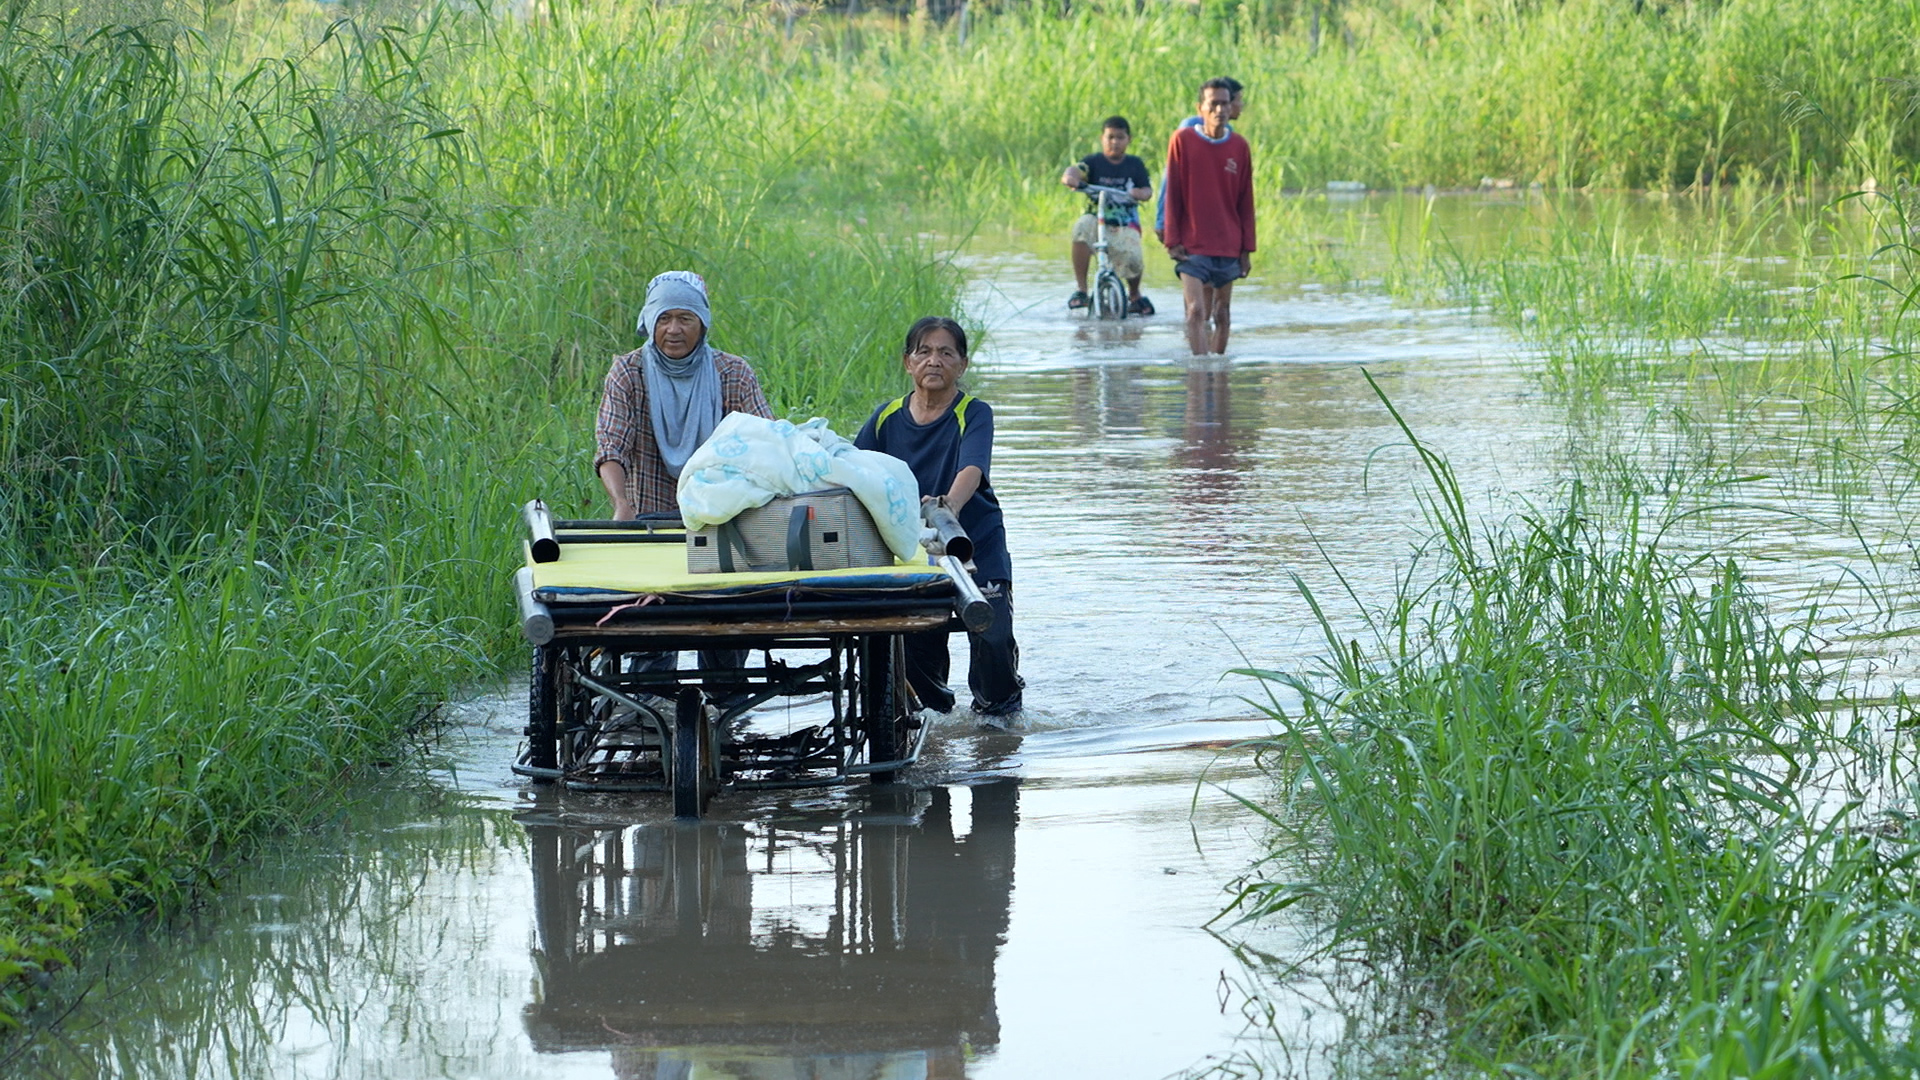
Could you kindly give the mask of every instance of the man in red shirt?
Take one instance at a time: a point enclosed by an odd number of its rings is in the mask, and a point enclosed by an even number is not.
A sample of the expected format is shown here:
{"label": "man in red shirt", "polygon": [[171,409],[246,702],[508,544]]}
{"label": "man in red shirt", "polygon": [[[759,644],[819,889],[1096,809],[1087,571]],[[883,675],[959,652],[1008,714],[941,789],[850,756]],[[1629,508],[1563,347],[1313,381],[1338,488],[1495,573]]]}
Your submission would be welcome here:
{"label": "man in red shirt", "polygon": [[1170,141],[1161,197],[1166,210],[1164,241],[1184,289],[1187,338],[1193,355],[1225,352],[1230,325],[1230,296],[1233,282],[1250,272],[1250,256],[1256,247],[1251,149],[1245,139],[1228,128],[1233,96],[1230,81],[1216,77],[1202,85],[1198,109],[1202,125],[1178,129]]}

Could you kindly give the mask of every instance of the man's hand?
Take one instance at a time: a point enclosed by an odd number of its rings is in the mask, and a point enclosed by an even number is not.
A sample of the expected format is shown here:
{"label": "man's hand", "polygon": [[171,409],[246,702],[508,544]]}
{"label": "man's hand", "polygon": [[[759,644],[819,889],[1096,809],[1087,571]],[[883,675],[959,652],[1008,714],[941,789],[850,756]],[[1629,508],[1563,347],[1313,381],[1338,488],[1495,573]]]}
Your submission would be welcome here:
{"label": "man's hand", "polygon": [[1182,245],[1174,245],[1167,248],[1168,253],[1175,261],[1183,261],[1187,259],[1189,254],[1186,248]]}
{"label": "man's hand", "polygon": [[1244,252],[1239,257],[1242,278],[1250,275],[1251,265],[1250,253]]}
{"label": "man's hand", "polygon": [[1063,173],[1061,179],[1062,184],[1071,188],[1078,189],[1084,185],[1083,175],[1078,165],[1074,165],[1067,168]]}

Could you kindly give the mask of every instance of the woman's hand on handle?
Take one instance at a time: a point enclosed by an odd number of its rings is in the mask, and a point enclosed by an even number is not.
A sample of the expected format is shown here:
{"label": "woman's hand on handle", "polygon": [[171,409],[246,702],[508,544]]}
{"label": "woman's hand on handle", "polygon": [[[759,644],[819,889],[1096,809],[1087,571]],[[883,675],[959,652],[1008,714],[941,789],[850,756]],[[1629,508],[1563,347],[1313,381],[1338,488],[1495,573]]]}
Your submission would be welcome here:
{"label": "woman's hand on handle", "polygon": [[[978,466],[970,465],[960,470],[944,499],[949,510],[957,515],[961,509],[972,497],[982,484],[984,476]],[[924,496],[923,503],[935,501],[933,496]]]}
{"label": "woman's hand on handle", "polygon": [[623,464],[615,460],[608,460],[601,463],[598,473],[612,501],[614,520],[629,520],[637,517],[637,511],[627,497],[627,473]]}

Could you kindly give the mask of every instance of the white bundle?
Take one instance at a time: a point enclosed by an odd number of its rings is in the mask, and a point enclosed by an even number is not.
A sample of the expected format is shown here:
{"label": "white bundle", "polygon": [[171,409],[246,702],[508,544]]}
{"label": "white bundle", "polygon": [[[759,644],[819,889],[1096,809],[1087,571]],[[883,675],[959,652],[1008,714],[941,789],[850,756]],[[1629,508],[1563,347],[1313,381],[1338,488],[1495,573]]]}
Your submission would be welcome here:
{"label": "white bundle", "polygon": [[881,452],[856,449],[851,442],[830,430],[824,418],[815,418],[799,425],[734,411],[723,418],[708,440],[693,453],[683,468],[677,486],[677,500],[685,525],[691,530],[728,521],[743,511],[765,505],[777,496],[801,494],[835,486],[849,488],[867,509],[889,549],[900,559],[911,560],[917,555],[921,526],[917,481],[905,462]]}

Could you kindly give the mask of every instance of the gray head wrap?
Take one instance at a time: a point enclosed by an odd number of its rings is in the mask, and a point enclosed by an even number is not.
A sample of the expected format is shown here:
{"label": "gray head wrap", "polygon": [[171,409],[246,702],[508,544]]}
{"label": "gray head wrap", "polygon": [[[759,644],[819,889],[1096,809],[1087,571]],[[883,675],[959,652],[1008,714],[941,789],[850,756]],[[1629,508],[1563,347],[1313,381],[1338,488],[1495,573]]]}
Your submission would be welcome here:
{"label": "gray head wrap", "polygon": [[[643,374],[648,396],[648,408],[657,447],[670,475],[677,479],[687,459],[709,437],[724,413],[718,370],[710,346],[711,316],[704,280],[691,271],[669,271],[658,275],[649,283],[638,329],[649,338],[643,349]],[[704,331],[699,343],[687,356],[677,360],[661,355],[651,336],[661,314],[672,310],[689,310],[699,317]]]}

